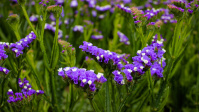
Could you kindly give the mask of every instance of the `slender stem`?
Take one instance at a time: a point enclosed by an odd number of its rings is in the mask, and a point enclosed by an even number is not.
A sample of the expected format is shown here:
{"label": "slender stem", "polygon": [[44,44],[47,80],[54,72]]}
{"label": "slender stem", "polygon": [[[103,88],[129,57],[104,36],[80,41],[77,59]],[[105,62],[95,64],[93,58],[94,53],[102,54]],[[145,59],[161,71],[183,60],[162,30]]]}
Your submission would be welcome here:
{"label": "slender stem", "polygon": [[45,66],[48,70],[49,72],[50,70],[48,58],[44,44],[43,40],[44,34],[44,29],[45,31],[44,27],[45,28],[46,17],[47,13],[45,12],[43,15],[43,19],[42,24],[41,33],[39,41],[40,41],[39,44],[40,42],[40,47],[42,51],[42,52],[44,55],[43,60],[44,58],[44,64]]}
{"label": "slender stem", "polygon": [[105,96],[105,112],[111,112],[111,107],[110,109],[111,104],[110,106],[110,100],[109,87],[109,77],[106,83]]}
{"label": "slender stem", "polygon": [[69,110],[72,111],[73,107],[72,109],[73,105],[72,107],[73,103],[73,84],[70,84],[70,101]]}
{"label": "slender stem", "polygon": [[21,38],[18,31],[14,31],[15,34],[18,41],[21,39]]}
{"label": "slender stem", "polygon": [[94,107],[92,99],[89,99],[91,105],[94,111],[97,112]]}
{"label": "slender stem", "polygon": [[35,34],[37,36],[38,36],[36,31],[33,25],[30,20],[26,10],[25,7],[25,5],[21,5],[22,9],[22,10],[27,21],[31,28]]}
{"label": "slender stem", "polygon": [[51,93],[52,103],[54,110],[54,111],[58,111],[57,104],[56,90],[55,87],[55,71],[54,69],[51,75],[50,73],[50,79]]}
{"label": "slender stem", "polygon": [[56,26],[55,37],[54,38],[52,51],[51,56],[51,62],[50,60],[52,69],[54,69],[57,64],[58,61],[56,60],[58,60],[59,52],[58,53],[56,52],[58,49],[58,36],[59,22],[59,17],[57,17],[56,20]]}
{"label": "slender stem", "polygon": [[113,86],[115,86],[112,79],[114,78],[111,78],[111,82],[112,86],[111,84],[112,88],[112,93],[111,91],[112,95],[111,93],[112,99],[112,106],[113,112],[116,112],[115,99],[115,87]]}
{"label": "slender stem", "polygon": [[5,76],[4,76],[2,84],[2,96],[0,106],[0,108],[2,104],[4,99],[4,89],[5,87],[4,88],[5,80],[6,79]]}
{"label": "slender stem", "polygon": [[116,112],[121,112],[121,110],[126,102],[128,98],[130,95],[127,95],[123,101],[120,105],[118,111]]}

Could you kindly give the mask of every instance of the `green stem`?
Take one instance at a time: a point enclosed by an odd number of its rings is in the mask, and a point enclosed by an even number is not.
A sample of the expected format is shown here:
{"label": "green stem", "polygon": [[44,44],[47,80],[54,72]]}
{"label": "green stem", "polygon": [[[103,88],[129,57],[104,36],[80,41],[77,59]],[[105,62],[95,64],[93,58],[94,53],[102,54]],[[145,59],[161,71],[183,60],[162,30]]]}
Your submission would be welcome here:
{"label": "green stem", "polygon": [[30,20],[26,10],[25,7],[25,5],[21,5],[22,9],[22,10],[27,21],[31,28],[35,34],[37,36],[38,36],[36,31]]}
{"label": "green stem", "polygon": [[56,21],[56,28],[55,35],[53,43],[53,46],[51,56],[51,62],[50,60],[52,69],[54,69],[57,64],[59,56],[59,52],[58,49],[59,51],[58,44],[58,35],[59,23],[59,19],[57,16]]}
{"label": "green stem", "polygon": [[121,111],[123,107],[130,95],[127,95],[123,101],[120,105],[119,108],[117,112],[121,112]]}
{"label": "green stem", "polygon": [[111,84],[112,88],[112,92],[110,93],[112,93],[111,97],[112,95],[112,106],[113,112],[116,112],[115,99],[115,86],[114,88],[115,85],[112,79],[114,78],[111,78],[111,82],[112,86]]}
{"label": "green stem", "polygon": [[50,68],[48,58],[44,44],[43,40],[44,34],[44,30],[45,26],[46,18],[47,13],[45,12],[43,15],[43,19],[42,24],[41,33],[39,41],[40,41],[40,47],[42,51],[43,55],[44,53],[43,60],[44,58],[44,63],[45,67],[49,70],[47,71],[51,71]]}
{"label": "green stem", "polygon": [[94,107],[92,100],[93,99],[89,99],[91,105],[94,111],[97,112]]}
{"label": "green stem", "polygon": [[28,64],[30,67],[33,73],[34,78],[36,81],[37,85],[39,88],[40,89],[41,89],[40,82],[38,76],[38,74],[33,65],[33,62],[32,64],[29,56],[30,55],[26,55],[26,59],[28,63]]}
{"label": "green stem", "polygon": [[72,104],[73,106],[73,84],[70,84],[70,102],[69,109],[71,112],[73,108]]}
{"label": "green stem", "polygon": [[109,87],[109,78],[106,79],[108,79],[106,83],[105,96],[105,112],[111,112],[111,110],[110,105],[111,107],[110,100]]}
{"label": "green stem", "polygon": [[15,34],[18,41],[21,39],[21,38],[18,31],[14,31]]}
{"label": "green stem", "polygon": [[0,109],[2,105],[4,100],[4,89],[5,87],[4,86],[6,77],[5,79],[5,76],[4,76],[2,84],[2,92],[1,90],[2,94],[1,92],[2,98],[1,97]]}
{"label": "green stem", "polygon": [[50,79],[51,93],[52,103],[54,111],[58,112],[56,111],[58,111],[57,102],[56,92],[55,85],[55,71],[54,69],[51,75],[50,73]]}

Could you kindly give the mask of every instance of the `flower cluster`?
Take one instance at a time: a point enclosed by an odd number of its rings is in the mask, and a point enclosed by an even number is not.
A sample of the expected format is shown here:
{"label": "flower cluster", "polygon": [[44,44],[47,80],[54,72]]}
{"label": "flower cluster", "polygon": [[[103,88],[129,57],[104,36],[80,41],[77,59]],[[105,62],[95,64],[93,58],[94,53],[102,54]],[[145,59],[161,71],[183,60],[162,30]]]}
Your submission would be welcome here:
{"label": "flower cluster", "polygon": [[83,88],[87,85],[89,86],[90,91],[95,91],[96,89],[96,84],[101,84],[107,81],[107,80],[103,75],[102,73],[95,74],[93,70],[87,70],[83,68],[80,69],[76,67],[65,67],[64,69],[60,68],[59,67],[58,74],[58,75],[63,77],[64,79],[68,79],[73,83],[76,85],[78,85]]}
{"label": "flower cluster", "polygon": [[53,0],[55,1],[57,5],[63,5],[64,4],[64,0]]}
{"label": "flower cluster", "polygon": [[14,95],[14,91],[13,93],[12,89],[9,89],[7,93],[8,96],[9,94],[9,99],[6,101],[9,103],[16,102],[14,103],[18,102],[22,102],[25,101],[23,102],[27,101],[25,100],[30,101],[34,95],[38,95],[37,96],[41,94],[44,94],[44,91],[40,90],[37,90],[37,91],[31,88],[33,87],[30,85],[28,79],[27,81],[25,77],[22,81],[19,77],[18,81],[19,87],[22,89],[21,92],[16,92]]}
{"label": "flower cluster", "polygon": [[171,3],[173,4],[169,4],[168,7],[172,13],[173,13],[177,16],[181,17],[182,13],[184,12],[188,12],[188,14],[192,14],[195,10],[197,10],[199,2],[198,1],[194,1],[194,0],[190,2],[175,0],[173,0]]}
{"label": "flower cluster", "polygon": [[38,3],[41,5],[42,5],[46,7],[47,5],[46,4],[50,2],[47,0],[42,0],[42,1]]}
{"label": "flower cluster", "polygon": [[[44,30],[45,28],[45,30],[49,30],[53,32],[54,34],[56,30],[55,23],[56,22],[52,22],[51,24],[46,23],[45,26]],[[59,29],[58,32],[58,38],[62,38],[63,36],[63,31]]]}
{"label": "flower cluster", "polygon": [[92,35],[91,38],[96,40],[103,39],[103,35]]}
{"label": "flower cluster", "polygon": [[97,6],[95,7],[97,11],[101,13],[107,11],[111,9],[111,6],[110,5],[107,5],[103,6],[99,7],[101,6]]}
{"label": "flower cluster", "polygon": [[101,31],[99,31],[96,29],[93,30],[94,33],[91,37],[91,38],[96,40],[103,39],[104,36],[103,36]]}
{"label": "flower cluster", "polygon": [[166,65],[165,59],[163,56],[163,54],[167,51],[162,48],[163,47],[163,43],[164,39],[159,40],[157,39],[157,35],[155,35],[152,41],[152,44],[142,49],[137,51],[137,56],[133,57],[132,56],[133,62],[132,64],[127,64],[125,65],[123,70],[120,71],[116,70],[111,73],[113,73],[115,77],[114,79],[117,83],[122,84],[124,84],[124,79],[122,74],[121,73],[122,72],[124,73],[126,78],[128,82],[131,82],[133,79],[132,75],[141,75],[145,73],[149,68],[151,72],[152,77],[153,75],[157,75],[159,78],[163,77],[163,69]]}
{"label": "flower cluster", "polygon": [[31,15],[33,16],[29,16],[31,17],[29,18],[31,22],[37,22],[39,18],[39,16],[37,15]]}
{"label": "flower cluster", "polygon": [[29,43],[30,45],[33,41],[34,40],[36,39],[36,36],[32,30],[31,33],[24,38],[15,43],[11,43],[9,47],[10,47],[10,48],[16,55],[16,57],[21,56],[19,55],[23,54],[23,50],[28,47],[29,47]]}
{"label": "flower cluster", "polygon": [[120,39],[120,42],[125,44],[128,45],[130,44],[128,37],[121,32],[119,30],[117,33]]}
{"label": "flower cluster", "polygon": [[131,14],[132,12],[130,8],[126,7],[123,5],[118,4],[117,7],[117,8],[126,13],[127,13]]}
{"label": "flower cluster", "polygon": [[77,0],[72,0],[70,4],[70,7],[73,8],[77,8],[78,4]]}
{"label": "flower cluster", "polygon": [[123,58],[129,58],[124,54],[125,55],[120,55],[114,52],[112,52],[108,50],[104,50],[100,48],[96,47],[98,46],[93,46],[93,44],[85,41],[84,40],[83,45],[80,45],[79,48],[83,49],[81,50],[91,54],[92,56],[100,62],[104,62],[106,64],[110,63],[112,66],[112,64],[117,66],[118,69],[120,69],[124,66],[120,63],[123,61],[123,63],[125,59]]}
{"label": "flower cluster", "polygon": [[0,66],[0,72],[5,72],[3,73],[8,74],[10,70],[9,70],[6,68]]}
{"label": "flower cluster", "polygon": [[76,25],[73,29],[74,32],[78,32],[83,33],[83,28],[84,30],[83,26],[79,25]]}
{"label": "flower cluster", "polygon": [[8,56],[6,53],[5,48],[8,48],[9,47],[9,43],[2,43],[1,41],[0,46],[0,60],[3,60],[9,57]]}

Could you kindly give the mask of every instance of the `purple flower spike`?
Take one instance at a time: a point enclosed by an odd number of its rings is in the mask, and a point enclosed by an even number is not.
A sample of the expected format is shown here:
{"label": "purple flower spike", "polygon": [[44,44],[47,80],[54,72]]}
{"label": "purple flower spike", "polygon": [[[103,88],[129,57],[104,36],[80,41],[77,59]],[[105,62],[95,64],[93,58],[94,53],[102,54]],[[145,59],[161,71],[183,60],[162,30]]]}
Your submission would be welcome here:
{"label": "purple flower spike", "polygon": [[103,83],[107,81],[107,80],[103,75],[102,73],[99,73],[96,75],[93,70],[88,70],[88,71],[85,69],[84,68],[80,69],[76,67],[65,67],[64,69],[60,68],[58,71],[58,75],[62,76],[65,80],[67,76],[68,81],[69,80],[76,85],[79,85],[80,87],[84,87],[86,86],[84,85],[89,85],[85,87],[87,87],[89,86],[90,91],[94,91],[96,90],[95,83]]}

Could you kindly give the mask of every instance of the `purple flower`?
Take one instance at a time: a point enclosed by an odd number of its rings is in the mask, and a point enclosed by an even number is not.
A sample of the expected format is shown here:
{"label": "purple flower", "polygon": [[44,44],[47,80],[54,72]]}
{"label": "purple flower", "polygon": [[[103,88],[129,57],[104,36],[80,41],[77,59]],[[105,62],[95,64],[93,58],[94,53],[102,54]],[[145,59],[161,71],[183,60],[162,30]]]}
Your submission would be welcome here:
{"label": "purple flower", "polygon": [[119,5],[118,3],[117,8],[126,13],[131,14],[132,12],[130,8],[123,6],[125,5]]}
{"label": "purple flower", "polygon": [[132,71],[131,69],[125,69],[121,71],[126,75],[127,80],[130,82],[134,79],[133,78],[131,75]]}
{"label": "purple flower", "polygon": [[14,97],[13,96],[9,96],[9,99],[6,101],[9,103],[16,102]]}
{"label": "purple flower", "polygon": [[70,4],[70,7],[73,8],[77,8],[78,4],[79,3],[75,0],[72,0]]}
{"label": "purple flower", "polygon": [[30,21],[33,22],[37,22],[39,17],[38,15],[33,15],[30,17]]}
{"label": "purple flower", "polygon": [[16,57],[21,56],[19,55],[23,54],[23,50],[27,47],[30,47],[28,45],[32,43],[34,39],[35,41],[36,37],[36,34],[35,36],[34,32],[32,32],[24,38],[20,40],[19,41],[19,42],[14,43],[10,44],[10,48],[16,55]]}
{"label": "purple flower", "polygon": [[122,73],[117,70],[116,70],[112,72],[114,75],[115,76],[114,79],[117,83],[121,85],[126,84],[124,82],[123,75],[121,74]]}
{"label": "purple flower", "polygon": [[0,72],[3,72],[7,75],[8,74],[10,70],[9,70],[6,68],[0,66]]}
{"label": "purple flower", "polygon": [[96,10],[101,13],[106,11],[109,10],[110,10],[111,6],[109,5],[105,5],[107,6],[103,6],[99,7],[101,6],[96,6]]}
{"label": "purple flower", "polygon": [[93,91],[95,91],[96,90],[95,83],[103,83],[107,81],[107,80],[103,75],[102,73],[99,73],[96,75],[93,70],[91,70],[85,71],[87,70],[83,68],[81,69],[80,69],[76,67],[65,67],[64,69],[60,68],[58,71],[58,75],[62,76],[64,78],[69,77],[66,79],[70,80],[70,82],[72,81],[73,83],[82,87],[85,87],[85,85],[88,85],[90,90]]}
{"label": "purple flower", "polygon": [[96,40],[103,39],[103,35],[92,35],[91,38]]}
{"label": "purple flower", "polygon": [[188,10],[189,13],[193,13],[193,10],[189,9]]}
{"label": "purple flower", "polygon": [[9,89],[7,93],[7,95],[14,95],[12,89]]}
{"label": "purple flower", "polygon": [[76,25],[73,29],[74,32],[78,32],[83,33],[83,27],[84,26]]}
{"label": "purple flower", "polygon": [[104,50],[95,46],[91,45],[93,44],[85,41],[84,40],[83,45],[80,45],[79,48],[83,49],[81,50],[91,54],[92,56],[96,58],[96,60],[98,60],[100,62],[104,62],[106,64],[112,64],[118,66],[116,65],[121,64],[121,61],[125,60],[126,57],[121,56],[118,54],[114,52],[111,52],[107,50]]}
{"label": "purple flower", "polygon": [[130,43],[128,37],[121,32],[119,30],[117,33],[120,39],[120,42],[125,43],[123,44],[129,45]]}
{"label": "purple flower", "polygon": [[155,73],[159,78],[162,78],[163,76],[162,71],[163,73],[163,68],[162,68],[160,63],[159,65],[156,61],[151,67],[150,69],[152,77]]}
{"label": "purple flower", "polygon": [[44,94],[44,91],[40,90],[38,90],[36,91],[37,95]]}

